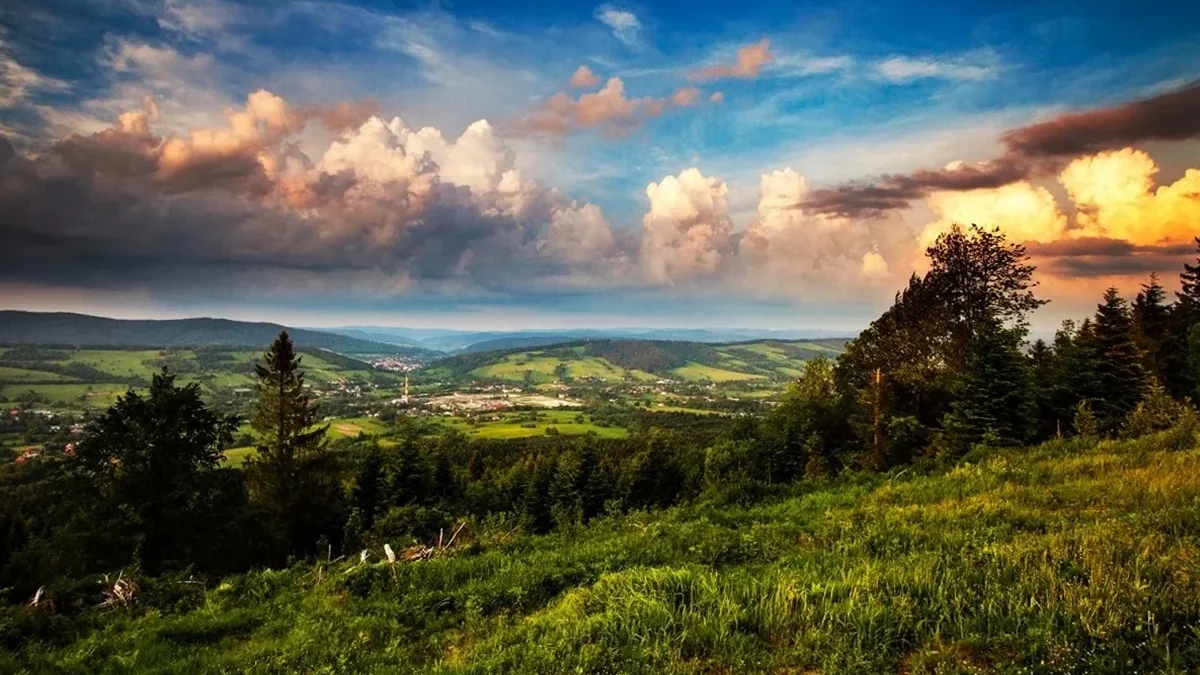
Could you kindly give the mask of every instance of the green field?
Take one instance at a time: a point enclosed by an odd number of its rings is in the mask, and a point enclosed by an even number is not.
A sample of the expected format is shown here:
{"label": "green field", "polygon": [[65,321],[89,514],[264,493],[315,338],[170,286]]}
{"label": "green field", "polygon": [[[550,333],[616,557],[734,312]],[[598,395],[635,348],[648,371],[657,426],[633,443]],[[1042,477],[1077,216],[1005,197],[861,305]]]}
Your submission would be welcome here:
{"label": "green field", "polygon": [[64,376],[60,374],[37,370],[0,366],[0,383],[45,382],[72,382],[71,378]]}
{"label": "green field", "polygon": [[439,418],[438,423],[445,428],[456,430],[472,438],[486,439],[515,438],[546,435],[546,428],[551,427],[557,429],[560,435],[582,435],[593,433],[602,438],[628,438],[629,430],[620,427],[600,426],[587,421],[579,422],[574,421],[580,413],[576,411],[551,410],[540,413],[542,417],[535,422],[533,427],[523,426],[531,422],[516,420],[514,414],[506,413],[501,421],[484,420],[475,425],[460,417]]}
{"label": "green field", "polygon": [[109,384],[43,384],[31,385],[8,384],[0,386],[0,401],[14,401],[31,391],[55,403],[67,403],[100,408],[107,407],[115,403],[117,397],[128,391],[129,387],[125,385]]}
{"label": "green field", "polygon": [[569,378],[580,380],[590,378],[613,381],[621,381],[627,378],[643,381],[653,381],[656,376],[640,371],[620,368],[603,359],[581,355],[581,348],[576,348],[577,354],[568,360],[546,355],[541,350],[507,355],[497,362],[471,371],[473,377],[483,379],[497,379],[515,382],[523,382],[527,371],[532,372],[536,383],[556,382],[560,378],[554,373],[559,364],[566,364]]}
{"label": "green field", "polygon": [[623,515],[547,536],[515,535],[472,521],[464,532],[462,551],[420,563],[325,561],[229,577],[186,604],[135,611],[91,610],[83,633],[64,642],[17,642],[0,655],[0,672],[406,672],[457,673],[823,673],[1192,673],[1200,666],[1200,519],[1200,456],[1192,433],[1169,432],[1129,442],[1057,442],[1030,449],[979,453],[951,469],[926,475],[911,470],[891,475],[848,475],[837,481],[797,485],[790,497],[746,506],[701,505]]}
{"label": "green field", "polygon": [[740,381],[758,379],[764,379],[763,375],[752,374],[708,366],[692,362],[684,366],[672,370],[671,374],[688,381],[701,381],[724,382]]}

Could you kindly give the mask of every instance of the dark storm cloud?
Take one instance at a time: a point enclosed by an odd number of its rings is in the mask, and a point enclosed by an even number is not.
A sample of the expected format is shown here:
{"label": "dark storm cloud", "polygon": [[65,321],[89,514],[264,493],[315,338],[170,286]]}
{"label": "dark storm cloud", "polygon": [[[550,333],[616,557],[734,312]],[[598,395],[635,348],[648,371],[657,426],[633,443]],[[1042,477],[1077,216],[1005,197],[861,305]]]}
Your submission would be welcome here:
{"label": "dark storm cloud", "polygon": [[811,212],[846,217],[876,217],[888,211],[905,208],[913,201],[936,191],[960,191],[998,187],[1056,170],[1062,166],[1064,160],[1082,154],[1123,147],[1142,142],[1164,140],[1183,140],[1200,137],[1200,86],[1199,82],[1165,94],[1109,108],[1061,115],[1053,120],[1012,130],[1000,137],[1008,151],[998,159],[972,166],[949,167],[939,170],[920,170],[909,174],[885,175],[872,182],[854,182],[812,191],[802,206]]}
{"label": "dark storm cloud", "polygon": [[1083,277],[1101,277],[1143,274],[1178,268],[1194,254],[1194,246],[1189,244],[1141,245],[1122,240],[1103,238],[1080,238],[1076,239],[1065,239],[1046,243],[1028,242],[1025,247],[1032,257],[1040,260],[1039,265],[1060,276]]}

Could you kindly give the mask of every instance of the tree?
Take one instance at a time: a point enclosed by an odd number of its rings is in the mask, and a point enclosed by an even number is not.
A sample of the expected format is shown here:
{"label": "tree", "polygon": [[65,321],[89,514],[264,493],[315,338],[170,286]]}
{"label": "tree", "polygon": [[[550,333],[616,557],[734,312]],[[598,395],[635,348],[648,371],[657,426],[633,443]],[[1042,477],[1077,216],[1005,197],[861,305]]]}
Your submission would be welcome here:
{"label": "tree", "polygon": [[266,510],[272,541],[272,559],[275,564],[284,564],[289,555],[303,555],[313,551],[317,539],[333,518],[336,491],[339,486],[337,466],[327,451],[325,439],[328,425],[321,426],[317,406],[306,390],[301,362],[287,333],[283,331],[265,354],[263,364],[256,365],[256,396],[251,424],[262,440],[258,447],[258,455],[247,463],[252,497]]}
{"label": "tree", "polygon": [[352,503],[358,514],[360,532],[365,532],[371,528],[378,513],[382,510],[383,472],[384,459],[378,443],[372,442],[357,471],[352,490]]}
{"label": "tree", "polygon": [[1044,340],[1038,339],[1032,344],[1028,356],[1030,384],[1032,392],[1034,425],[1033,437],[1037,440],[1045,440],[1059,434],[1061,430],[1062,416],[1055,406],[1055,390],[1059,367],[1057,353]]}
{"label": "tree", "polygon": [[1195,242],[1198,254],[1196,264],[1184,264],[1184,270],[1180,275],[1180,289],[1177,293],[1178,303],[1187,306],[1191,309],[1200,310],[1200,237],[1196,237]]}
{"label": "tree", "polygon": [[1193,370],[1188,363],[1189,343],[1189,336],[1194,327],[1200,324],[1200,236],[1196,239],[1197,249],[1197,259],[1195,264],[1185,264],[1180,276],[1180,289],[1176,294],[1177,301],[1171,308],[1167,343],[1163,350],[1163,371],[1165,375],[1165,383],[1170,393],[1176,397],[1191,396],[1195,395],[1200,384],[1200,374]]}
{"label": "tree", "polygon": [[975,444],[986,440],[1001,446],[1017,446],[1027,441],[1031,432],[1033,405],[1026,361],[1020,350],[1019,332],[994,324],[980,327],[969,346],[965,371],[950,413],[945,421],[946,439],[950,450],[960,455]]}
{"label": "tree", "polygon": [[1145,370],[1160,380],[1165,380],[1163,350],[1167,343],[1170,324],[1170,309],[1164,302],[1166,295],[1163,287],[1159,284],[1157,274],[1152,273],[1148,284],[1143,285],[1133,304],[1132,311],[1138,345],[1145,356]]}
{"label": "tree", "polygon": [[[1008,242],[1001,232],[972,225],[968,230],[957,226],[938,238],[927,251],[931,267],[924,276],[912,275],[906,288],[896,296],[894,304],[855,339],[838,359],[834,374],[839,399],[845,405],[859,444],[877,466],[885,449],[897,458],[913,454],[909,444],[941,426],[954,401],[954,392],[965,371],[968,348],[975,334],[983,327],[1000,324],[1023,338],[1028,314],[1045,303],[1032,293],[1036,285],[1024,246]],[[907,440],[897,445],[886,433],[900,417],[906,420],[895,427]]]}
{"label": "tree", "polygon": [[1095,320],[1095,338],[1098,357],[1095,367],[1095,382],[1097,394],[1093,402],[1094,411],[1105,433],[1114,433],[1141,400],[1147,381],[1146,373],[1143,364],[1143,355],[1137,344],[1132,314],[1127,303],[1119,294],[1116,288],[1110,288],[1105,292],[1104,300],[1098,307]]}
{"label": "tree", "polygon": [[78,464],[98,498],[116,507],[136,541],[136,559],[147,573],[154,574],[169,568],[186,566],[192,559],[190,552],[200,538],[197,531],[212,527],[211,514],[204,512],[203,505],[222,499],[205,493],[220,489],[221,483],[207,477],[218,470],[224,448],[230,444],[238,424],[237,417],[216,414],[203,403],[197,383],[176,387],[174,376],[165,368],[154,376],[145,397],[130,390],[89,427],[75,452]]}
{"label": "tree", "polygon": [[1039,284],[1031,278],[1035,267],[1028,264],[1029,257],[1024,246],[1009,242],[998,228],[989,230],[974,224],[967,231],[956,225],[938,237],[926,253],[930,261],[930,270],[925,277],[937,298],[942,319],[949,322],[950,338],[946,355],[951,368],[961,372],[968,343],[978,329],[996,323],[1024,329],[1028,314],[1048,302],[1037,298],[1031,290]]}

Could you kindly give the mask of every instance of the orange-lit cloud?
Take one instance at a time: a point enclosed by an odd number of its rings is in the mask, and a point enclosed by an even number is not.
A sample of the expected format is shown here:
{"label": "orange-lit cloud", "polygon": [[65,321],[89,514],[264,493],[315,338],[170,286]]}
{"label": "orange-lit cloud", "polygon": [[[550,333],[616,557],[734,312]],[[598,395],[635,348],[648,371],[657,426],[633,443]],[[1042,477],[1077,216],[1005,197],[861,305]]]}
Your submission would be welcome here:
{"label": "orange-lit cloud", "polygon": [[543,134],[564,134],[582,128],[599,128],[613,135],[620,135],[640,125],[646,118],[658,116],[671,107],[686,107],[694,105],[703,93],[694,87],[683,87],[667,98],[648,97],[628,98],[623,80],[613,76],[599,91],[581,94],[577,99],[564,92],[558,93],[542,102],[539,107],[516,124],[517,130]]}
{"label": "orange-lit cloud", "polygon": [[594,87],[601,81],[587,65],[580,65],[570,78],[569,83],[572,87],[588,89]]}
{"label": "orange-lit cloud", "polygon": [[924,227],[919,243],[926,247],[955,223],[997,227],[1013,241],[1026,243],[1042,278],[1049,280],[1052,293],[1087,292],[1086,285],[1064,282],[1069,279],[1086,278],[1112,283],[1133,278],[1142,279],[1148,272],[1174,268],[1194,250],[1192,239],[1200,232],[1200,169],[1190,169],[1174,183],[1155,187],[1156,164],[1146,152],[1129,148],[1076,157],[1057,176],[1068,200],[1065,205],[1056,201],[1049,189],[1022,181],[995,188],[930,193],[926,202],[938,219]]}
{"label": "orange-lit cloud", "polygon": [[765,38],[759,42],[741,47],[737,50],[734,64],[718,64],[706,67],[690,75],[690,79],[699,80],[711,80],[729,78],[737,78],[752,79],[759,75],[763,67],[773,59],[773,55],[770,50],[770,41]]}

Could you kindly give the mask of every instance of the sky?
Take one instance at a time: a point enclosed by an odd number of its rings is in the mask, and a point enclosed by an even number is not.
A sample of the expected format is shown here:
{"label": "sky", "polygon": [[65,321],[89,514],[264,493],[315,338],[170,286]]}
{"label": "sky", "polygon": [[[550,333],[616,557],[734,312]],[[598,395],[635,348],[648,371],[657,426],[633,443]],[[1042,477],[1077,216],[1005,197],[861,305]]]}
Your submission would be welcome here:
{"label": "sky", "polygon": [[646,2],[601,4],[538,0],[440,3],[13,0],[0,7],[0,308],[76,312],[131,318],[210,316],[300,324],[520,329],[603,327],[677,327],[862,329],[925,264],[923,249],[956,223],[992,226],[1026,246],[1037,268],[1038,294],[1052,301],[1034,317],[1035,330],[1090,313],[1107,285],[1131,295],[1155,271],[1170,290],[1200,231],[1200,2],[1046,2]]}

